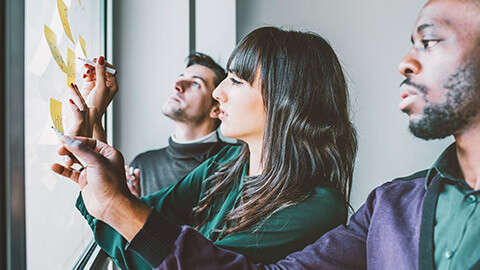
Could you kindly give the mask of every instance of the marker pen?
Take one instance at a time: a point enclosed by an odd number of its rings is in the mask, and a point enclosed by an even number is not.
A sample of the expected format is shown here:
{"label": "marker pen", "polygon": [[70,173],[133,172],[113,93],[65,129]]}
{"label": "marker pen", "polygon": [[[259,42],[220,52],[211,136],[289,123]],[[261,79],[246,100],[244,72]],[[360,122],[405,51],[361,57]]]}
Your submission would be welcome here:
{"label": "marker pen", "polygon": [[[88,65],[96,66],[96,63],[94,61],[86,59],[79,57],[77,57],[77,58],[85,63],[90,64]],[[117,71],[115,69],[108,67],[106,67],[106,72],[111,73],[109,74],[115,75]]]}

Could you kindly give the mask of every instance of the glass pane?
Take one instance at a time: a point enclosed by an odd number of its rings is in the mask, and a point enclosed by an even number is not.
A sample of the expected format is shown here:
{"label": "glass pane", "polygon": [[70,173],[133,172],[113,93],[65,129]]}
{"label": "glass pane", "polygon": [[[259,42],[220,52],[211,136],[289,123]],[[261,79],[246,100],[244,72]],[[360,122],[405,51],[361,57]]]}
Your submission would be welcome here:
{"label": "glass pane", "polygon": [[[72,115],[68,108],[67,76],[54,59],[45,34],[51,31],[55,34],[58,51],[64,63],[67,64],[67,48],[71,49],[77,57],[85,57],[80,40],[85,40],[85,50],[89,60],[103,53],[104,35],[104,17],[102,0],[51,0],[47,1],[25,0],[25,65],[26,69],[25,80],[25,105],[26,181],[25,185],[26,211],[27,267],[31,269],[71,269],[85,250],[92,239],[92,234],[83,218],[74,206],[79,192],[76,184],[67,179],[56,175],[49,169],[53,162],[64,163],[56,153],[59,146],[58,139],[50,127],[53,123],[50,114],[50,97],[63,103],[62,110],[63,125],[66,131],[71,123]],[[75,65],[76,82],[81,89],[83,64],[77,60]],[[69,28],[63,26],[59,10],[67,12]]]}

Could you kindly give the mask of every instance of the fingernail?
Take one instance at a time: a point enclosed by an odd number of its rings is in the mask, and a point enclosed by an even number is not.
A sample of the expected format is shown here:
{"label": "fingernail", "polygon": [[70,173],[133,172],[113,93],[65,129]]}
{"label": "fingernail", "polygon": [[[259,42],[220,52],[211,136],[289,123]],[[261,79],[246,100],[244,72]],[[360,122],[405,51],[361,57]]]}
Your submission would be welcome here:
{"label": "fingernail", "polygon": [[99,63],[100,65],[104,65],[104,60],[105,60],[103,56],[99,57]]}
{"label": "fingernail", "polygon": [[88,73],[86,74],[90,73],[90,69],[87,69],[86,73]]}
{"label": "fingernail", "polygon": [[72,82],[70,85],[72,88],[74,87]]}
{"label": "fingernail", "polygon": [[69,102],[72,104],[74,104],[74,101],[71,99],[69,99]]}
{"label": "fingernail", "polygon": [[88,76],[85,74],[83,74],[83,78],[86,78]]}

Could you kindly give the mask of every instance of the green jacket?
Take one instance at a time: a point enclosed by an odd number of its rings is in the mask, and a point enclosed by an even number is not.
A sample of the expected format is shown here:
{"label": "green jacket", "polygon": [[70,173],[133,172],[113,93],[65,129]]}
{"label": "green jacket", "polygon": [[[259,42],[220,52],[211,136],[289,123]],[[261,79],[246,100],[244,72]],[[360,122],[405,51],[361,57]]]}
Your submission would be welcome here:
{"label": "green jacket", "polygon": [[[248,258],[256,262],[268,263],[276,261],[295,251],[299,250],[312,243],[323,234],[341,224],[345,224],[347,215],[347,207],[341,194],[338,190],[328,187],[316,187],[312,195],[297,204],[281,209],[264,221],[258,229],[256,225],[247,230],[234,233],[214,242],[217,246],[244,254]],[[220,168],[240,155],[241,146],[230,146],[225,148],[216,155],[206,161],[180,181],[155,193],[140,199],[143,203],[164,215],[176,224],[194,226],[191,214],[193,208],[197,206],[205,191],[205,180]],[[96,241],[105,252],[110,255],[119,266],[124,269],[147,269],[152,267],[134,252],[124,250],[129,243],[116,231],[108,225],[92,217],[85,208],[81,195],[77,201],[77,207],[89,223]],[[213,214],[208,221],[198,232],[210,239],[212,229],[221,229],[222,220],[233,210],[241,196],[241,190],[243,182],[242,176],[234,185],[223,201],[215,203],[211,212]],[[248,170],[248,164],[245,164],[243,177]]]}

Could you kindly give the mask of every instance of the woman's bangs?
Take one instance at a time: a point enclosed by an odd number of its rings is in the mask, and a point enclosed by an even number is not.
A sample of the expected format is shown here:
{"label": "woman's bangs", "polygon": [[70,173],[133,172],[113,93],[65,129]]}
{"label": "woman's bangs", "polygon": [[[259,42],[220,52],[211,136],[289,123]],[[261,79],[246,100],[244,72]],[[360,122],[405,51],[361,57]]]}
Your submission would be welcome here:
{"label": "woman's bangs", "polygon": [[256,74],[257,68],[260,62],[258,58],[259,53],[253,48],[256,46],[251,46],[248,41],[249,40],[245,40],[242,42],[235,48],[230,57],[227,63],[227,68],[229,72],[235,73],[235,75],[251,84],[253,83]]}

